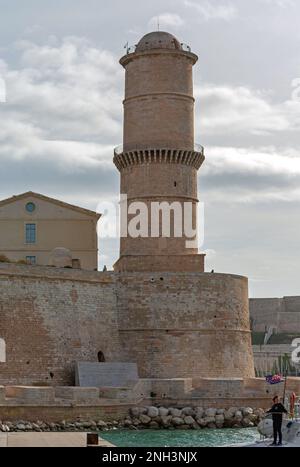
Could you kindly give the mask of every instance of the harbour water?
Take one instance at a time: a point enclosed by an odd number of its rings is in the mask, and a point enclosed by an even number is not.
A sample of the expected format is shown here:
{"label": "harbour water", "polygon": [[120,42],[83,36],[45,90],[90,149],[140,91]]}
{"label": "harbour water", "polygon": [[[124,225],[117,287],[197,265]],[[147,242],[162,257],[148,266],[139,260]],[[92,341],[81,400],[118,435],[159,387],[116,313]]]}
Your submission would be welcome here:
{"label": "harbour water", "polygon": [[259,435],[256,428],[248,429],[231,429],[209,430],[146,430],[137,431],[127,430],[118,430],[106,432],[101,432],[101,437],[109,441],[117,447],[219,447],[234,444],[246,443],[255,441],[259,439]]}

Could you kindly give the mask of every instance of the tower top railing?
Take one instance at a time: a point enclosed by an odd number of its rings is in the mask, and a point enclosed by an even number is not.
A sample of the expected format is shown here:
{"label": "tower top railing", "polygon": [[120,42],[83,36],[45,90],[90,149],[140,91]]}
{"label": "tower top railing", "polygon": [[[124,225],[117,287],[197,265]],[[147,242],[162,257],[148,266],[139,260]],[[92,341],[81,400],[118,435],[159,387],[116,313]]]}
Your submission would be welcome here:
{"label": "tower top railing", "polygon": [[[137,48],[137,44],[133,45],[126,44],[124,47],[125,50],[126,48],[126,55],[132,54],[136,52]],[[180,46],[182,51],[191,53],[192,51],[190,46],[184,43],[181,43]],[[151,46],[151,49],[163,49],[165,48],[164,44],[158,44],[154,46]],[[146,50],[150,50],[150,47],[149,49]]]}
{"label": "tower top railing", "polygon": [[193,150],[203,155],[204,155],[204,148],[201,144],[195,143],[192,149],[191,148],[181,147],[172,147],[169,142],[159,142],[155,144],[145,142],[147,143],[131,144],[130,143],[130,148],[128,151],[125,149],[124,151],[124,146],[122,145],[117,146],[114,150],[114,155],[117,156],[123,154],[124,152],[155,150],[153,149],[170,150],[176,150],[180,151],[184,150]]}

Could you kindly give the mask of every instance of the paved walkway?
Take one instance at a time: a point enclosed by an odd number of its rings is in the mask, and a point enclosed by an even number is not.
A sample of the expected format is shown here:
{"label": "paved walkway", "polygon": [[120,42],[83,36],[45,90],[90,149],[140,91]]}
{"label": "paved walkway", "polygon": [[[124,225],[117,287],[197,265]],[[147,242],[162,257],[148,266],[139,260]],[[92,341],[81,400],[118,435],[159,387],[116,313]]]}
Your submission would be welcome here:
{"label": "paved walkway", "polygon": [[[40,433],[30,432],[26,433],[20,432],[14,433],[0,433],[0,447],[86,447],[87,433],[58,433],[52,432]],[[113,447],[113,445],[99,437],[99,446],[104,447]]]}

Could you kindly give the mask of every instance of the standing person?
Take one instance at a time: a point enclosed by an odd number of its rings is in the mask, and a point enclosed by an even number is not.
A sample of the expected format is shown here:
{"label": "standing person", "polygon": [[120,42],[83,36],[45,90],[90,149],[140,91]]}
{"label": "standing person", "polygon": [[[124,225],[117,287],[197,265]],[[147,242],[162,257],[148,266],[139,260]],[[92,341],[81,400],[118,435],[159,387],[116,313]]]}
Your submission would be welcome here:
{"label": "standing person", "polygon": [[[282,429],[283,413],[287,414],[288,412],[280,401],[279,397],[275,396],[273,399],[273,405],[271,409],[266,413],[272,413],[274,440],[272,446],[282,446]],[[279,441],[277,445],[277,440],[279,436]]]}

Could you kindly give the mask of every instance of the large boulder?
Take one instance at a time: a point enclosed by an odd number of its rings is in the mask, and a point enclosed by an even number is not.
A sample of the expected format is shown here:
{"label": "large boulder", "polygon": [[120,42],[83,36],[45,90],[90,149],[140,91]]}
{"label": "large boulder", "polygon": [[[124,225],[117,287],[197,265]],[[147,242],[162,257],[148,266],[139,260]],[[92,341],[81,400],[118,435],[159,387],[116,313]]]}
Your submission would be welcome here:
{"label": "large boulder", "polygon": [[254,414],[250,414],[247,418],[249,418],[250,421],[255,424],[258,422],[259,418],[258,416]]}
{"label": "large boulder", "polygon": [[141,412],[140,413],[140,408],[138,407],[132,407],[130,410],[130,412],[131,416],[135,418],[138,417],[139,417],[139,416]]}
{"label": "large boulder", "polygon": [[182,413],[183,412],[179,409],[175,408],[171,408],[169,411],[170,415],[172,415],[174,417],[181,417]]}
{"label": "large boulder", "polygon": [[223,414],[218,414],[220,415],[216,415],[215,420],[215,421],[217,428],[223,428],[224,424],[225,421],[224,416]]}
{"label": "large boulder", "polygon": [[245,417],[242,421],[242,423],[243,427],[248,428],[253,427],[254,425],[250,420],[249,418]]}
{"label": "large boulder", "polygon": [[241,411],[239,410],[237,411],[236,412],[234,416],[234,420],[238,422],[241,422],[243,419],[243,415]]}
{"label": "large boulder", "polygon": [[230,419],[234,418],[235,414],[238,410],[238,408],[234,407],[232,407],[225,411],[224,416],[226,421],[227,420],[232,420]]}
{"label": "large boulder", "polygon": [[151,422],[151,418],[149,416],[142,414],[141,414],[139,418],[139,419],[143,425],[147,425]]}
{"label": "large boulder", "polygon": [[216,429],[217,427],[215,423],[209,423],[207,426],[207,428],[212,429]]}
{"label": "large boulder", "polygon": [[184,419],[184,423],[187,425],[194,425],[195,423],[195,421],[193,417],[191,416],[186,416]]}
{"label": "large boulder", "polygon": [[207,425],[206,419],[203,418],[199,419],[201,418],[197,418],[196,420],[198,424],[201,428],[205,428]]}
{"label": "large boulder", "polygon": [[204,413],[204,409],[201,407],[196,407],[195,410],[195,417],[198,418],[203,418]]}
{"label": "large boulder", "polygon": [[182,415],[188,416],[192,416],[192,418],[195,414],[195,412],[193,408],[189,407],[186,407],[182,409]]}
{"label": "large boulder", "polygon": [[217,414],[215,417],[216,422],[220,422],[224,423],[224,421],[225,419],[223,414]]}
{"label": "large boulder", "polygon": [[160,407],[159,410],[159,414],[161,417],[165,417],[169,415],[169,409],[162,407]]}
{"label": "large boulder", "polygon": [[171,426],[172,418],[172,416],[170,415],[166,416],[162,416],[161,419],[161,423],[163,427],[167,428]]}
{"label": "large boulder", "polygon": [[151,407],[148,408],[148,410],[147,415],[151,418],[155,418],[159,416],[159,409],[156,407],[151,406]]}
{"label": "large boulder", "polygon": [[179,426],[184,425],[184,420],[182,418],[178,417],[173,417],[172,419],[172,423],[175,427]]}
{"label": "large boulder", "polygon": [[265,413],[264,409],[258,408],[260,409],[255,409],[254,411],[254,415],[255,415],[260,419],[262,419],[264,417]]}
{"label": "large boulder", "polygon": [[209,408],[205,410],[205,416],[208,417],[215,417],[216,413],[217,413],[217,409],[213,408]]}
{"label": "large boulder", "polygon": [[246,417],[253,414],[253,409],[248,407],[244,408],[242,408],[242,412],[244,417]]}
{"label": "large boulder", "polygon": [[215,416],[206,416],[205,418],[206,424],[215,423]]}
{"label": "large boulder", "polygon": [[140,422],[139,418],[133,418],[133,425],[136,426],[136,427],[141,425],[141,420]]}
{"label": "large boulder", "polygon": [[235,414],[228,410],[226,411],[225,411],[224,415],[224,419],[227,421],[231,421],[233,419],[234,415]]}

